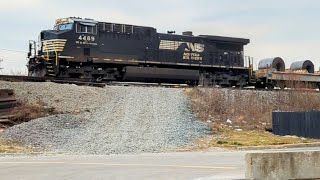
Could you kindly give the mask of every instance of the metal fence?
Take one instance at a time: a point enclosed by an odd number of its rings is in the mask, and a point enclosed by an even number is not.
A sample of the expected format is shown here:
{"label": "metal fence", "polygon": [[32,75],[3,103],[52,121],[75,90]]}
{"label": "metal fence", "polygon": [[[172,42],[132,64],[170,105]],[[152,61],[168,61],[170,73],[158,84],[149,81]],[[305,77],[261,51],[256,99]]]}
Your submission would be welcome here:
{"label": "metal fence", "polygon": [[272,117],[273,128],[272,130],[274,134],[283,136],[286,135],[292,135],[300,137],[320,139],[320,112],[273,112]]}

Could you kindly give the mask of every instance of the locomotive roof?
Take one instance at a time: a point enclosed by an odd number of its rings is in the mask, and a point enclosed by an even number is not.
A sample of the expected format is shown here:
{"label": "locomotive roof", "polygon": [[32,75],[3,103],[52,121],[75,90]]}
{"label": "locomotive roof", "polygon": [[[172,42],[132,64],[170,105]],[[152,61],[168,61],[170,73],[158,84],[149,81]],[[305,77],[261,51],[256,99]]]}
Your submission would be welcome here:
{"label": "locomotive roof", "polygon": [[94,24],[98,23],[98,22],[92,19],[85,19],[73,17],[68,17],[70,18],[61,18],[56,20],[56,25],[67,23],[80,22]]}
{"label": "locomotive roof", "polygon": [[199,35],[199,37],[205,38],[215,41],[233,42],[240,43],[246,45],[250,43],[250,40],[249,39],[241,38],[227,37],[221,36],[205,35]]}
{"label": "locomotive roof", "polygon": [[92,23],[96,23],[98,22],[92,19],[88,19],[76,18],[72,17],[74,18],[69,18],[72,19],[74,21],[79,22],[79,21],[83,22]]}
{"label": "locomotive roof", "polygon": [[[251,40],[243,38],[228,37],[211,35],[200,35],[198,36],[189,36],[192,37],[196,38],[195,37],[207,39],[214,41],[224,42],[239,43],[245,45],[249,44]],[[56,23],[58,23],[62,21],[71,21],[69,20],[76,22],[90,23],[94,24],[99,23],[109,23],[111,22],[102,22],[96,21],[92,19],[84,18],[86,19],[75,17],[71,17],[67,18],[62,18],[57,20]],[[159,34],[172,36],[176,36],[177,37],[182,35],[172,34],[159,33]],[[154,29],[156,28],[146,26],[142,26],[130,25],[133,26],[143,28],[150,28]],[[113,24],[119,24],[117,23],[111,23]],[[184,34],[183,36],[185,36]]]}
{"label": "locomotive roof", "polygon": [[178,41],[182,39],[188,39],[193,40],[191,39],[196,39],[200,40],[201,39],[205,41],[207,40],[217,42],[227,43],[236,44],[246,45],[250,43],[250,40],[248,39],[242,38],[226,37],[222,36],[218,36],[204,35],[194,36],[175,34],[159,33],[160,37],[162,38],[174,40]]}

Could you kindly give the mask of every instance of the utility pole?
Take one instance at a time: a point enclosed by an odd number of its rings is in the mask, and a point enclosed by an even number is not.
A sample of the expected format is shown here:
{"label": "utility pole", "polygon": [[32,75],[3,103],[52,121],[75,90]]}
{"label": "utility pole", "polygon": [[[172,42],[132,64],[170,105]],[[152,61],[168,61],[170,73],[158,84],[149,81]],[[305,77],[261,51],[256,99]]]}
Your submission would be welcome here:
{"label": "utility pole", "polygon": [[0,58],[0,73],[3,68],[1,66],[1,62],[3,62],[3,59]]}

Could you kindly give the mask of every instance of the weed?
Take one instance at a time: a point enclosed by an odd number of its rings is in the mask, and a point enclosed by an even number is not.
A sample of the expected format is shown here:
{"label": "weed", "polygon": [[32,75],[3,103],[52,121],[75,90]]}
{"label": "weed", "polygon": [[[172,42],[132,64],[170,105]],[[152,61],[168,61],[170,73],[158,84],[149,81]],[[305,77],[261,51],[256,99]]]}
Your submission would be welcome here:
{"label": "weed", "polygon": [[[200,119],[206,122],[208,121],[213,123],[210,124],[215,131],[223,131],[230,126],[237,128],[238,127],[244,130],[259,130],[264,131],[271,128],[272,114],[273,111],[307,111],[320,110],[320,94],[318,93],[297,91],[275,91],[269,92],[261,91],[231,90],[212,88],[195,88],[190,92],[186,93],[192,97],[192,108],[196,116]],[[228,124],[225,122],[229,119],[231,120],[232,124]]]}

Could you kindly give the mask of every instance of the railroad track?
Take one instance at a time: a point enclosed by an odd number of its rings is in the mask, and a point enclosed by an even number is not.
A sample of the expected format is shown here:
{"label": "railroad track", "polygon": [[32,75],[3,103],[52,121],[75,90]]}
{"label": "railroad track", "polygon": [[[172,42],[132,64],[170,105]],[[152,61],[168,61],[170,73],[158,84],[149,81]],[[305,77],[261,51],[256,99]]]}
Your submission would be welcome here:
{"label": "railroad track", "polygon": [[152,87],[158,87],[183,88],[190,87],[189,85],[185,84],[177,84],[157,83],[152,83],[132,82],[128,82],[108,81],[100,81],[102,82],[95,81],[91,81],[87,79],[72,78],[68,78],[48,77],[38,77],[24,76],[4,75],[0,75],[0,80],[6,81],[19,82],[52,82],[64,84],[74,84],[82,86],[87,86],[104,87],[108,85],[111,86],[131,86]]}
{"label": "railroad track", "polygon": [[23,76],[5,75],[0,75],[0,80],[6,81],[21,82],[54,82],[59,83],[72,84],[88,86],[103,87],[105,87],[106,83],[102,82],[95,82],[89,81],[85,79],[67,78],[68,79],[64,78],[48,77],[39,77]]}
{"label": "railroad track", "polygon": [[[5,75],[0,75],[0,80],[6,81],[21,82],[52,82],[64,84],[73,84],[81,86],[92,86],[96,87],[115,86],[127,86],[148,87],[157,87],[178,88],[191,88],[196,86],[192,86],[185,84],[178,84],[158,83],[154,83],[134,82],[130,82],[108,81],[91,81],[87,79],[71,78],[48,77],[37,77],[25,76]],[[319,92],[319,90],[317,89],[272,89],[274,90],[266,89],[257,89],[253,87],[238,88],[228,87],[224,87],[223,89],[237,90],[252,91],[291,91],[312,92]]]}
{"label": "railroad track", "polygon": [[15,124],[14,122],[9,119],[16,117],[15,116],[15,115],[10,112],[14,109],[13,108],[17,105],[17,103],[13,89],[0,89],[0,128],[5,128],[14,124]]}
{"label": "railroad track", "polygon": [[118,82],[114,81],[112,82],[106,83],[107,85],[114,86],[132,86],[149,87],[159,87],[176,88],[188,88],[193,87],[186,84],[176,84],[160,83],[151,83],[135,82]]}

